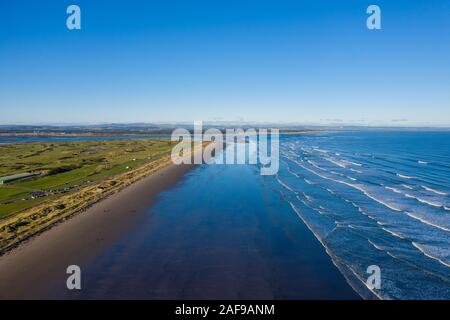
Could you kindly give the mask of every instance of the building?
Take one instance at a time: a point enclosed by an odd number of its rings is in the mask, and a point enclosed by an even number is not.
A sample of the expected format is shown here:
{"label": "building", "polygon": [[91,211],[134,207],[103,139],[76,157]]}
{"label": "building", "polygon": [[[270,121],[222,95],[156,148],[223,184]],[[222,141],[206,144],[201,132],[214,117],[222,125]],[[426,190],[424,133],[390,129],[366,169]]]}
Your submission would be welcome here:
{"label": "building", "polygon": [[37,175],[33,173],[22,173],[20,174],[12,175],[8,176],[0,177],[0,185],[8,183],[14,181],[30,177]]}

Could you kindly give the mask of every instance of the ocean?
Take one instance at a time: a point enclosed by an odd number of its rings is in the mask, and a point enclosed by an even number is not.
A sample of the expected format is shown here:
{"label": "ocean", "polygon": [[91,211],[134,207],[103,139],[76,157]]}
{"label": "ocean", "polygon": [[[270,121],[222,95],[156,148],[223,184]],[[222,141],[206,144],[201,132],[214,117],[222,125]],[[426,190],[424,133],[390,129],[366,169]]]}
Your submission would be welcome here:
{"label": "ocean", "polygon": [[[450,132],[339,132],[285,137],[281,146],[281,168],[276,179],[279,185],[278,190],[296,213],[327,250],[331,258],[355,290],[366,298],[375,296],[385,299],[450,299]],[[380,267],[381,289],[369,289],[365,282],[368,277],[367,268],[372,265]]]}

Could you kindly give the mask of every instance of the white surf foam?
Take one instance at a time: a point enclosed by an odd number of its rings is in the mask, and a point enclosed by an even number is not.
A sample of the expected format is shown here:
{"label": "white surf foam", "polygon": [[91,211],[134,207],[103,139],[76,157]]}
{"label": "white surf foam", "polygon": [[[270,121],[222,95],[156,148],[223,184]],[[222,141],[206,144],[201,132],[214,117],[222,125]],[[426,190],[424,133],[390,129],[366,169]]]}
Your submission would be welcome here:
{"label": "white surf foam", "polygon": [[444,261],[439,258],[432,255],[425,250],[422,246],[415,242],[412,242],[412,245],[420,251],[421,253],[430,258],[436,260],[440,263],[447,267],[450,267],[450,263],[448,263]]}
{"label": "white surf foam", "polygon": [[303,168],[320,177],[327,180],[333,181],[339,183],[344,184],[360,191],[365,195],[371,199],[377,202],[394,211],[401,212],[402,210],[395,207],[375,197],[361,187],[357,185],[353,184],[340,180],[338,180],[330,178],[318,173],[311,169],[301,164],[297,163],[298,164]]}
{"label": "white surf foam", "polygon": [[327,154],[328,152],[329,154],[329,151],[322,149],[321,149],[317,147],[313,147],[314,150],[319,152]]}
{"label": "white surf foam", "polygon": [[396,193],[402,194],[403,193],[399,190],[395,188],[391,187],[385,186],[385,188],[392,191]]}
{"label": "white surf foam", "polygon": [[307,162],[316,168],[322,171],[328,172],[327,171],[327,170],[319,166],[314,162],[311,160],[307,160]]}
{"label": "white surf foam", "polygon": [[414,179],[415,177],[405,175],[397,173],[396,174],[397,176],[404,179]]}
{"label": "white surf foam", "polygon": [[439,203],[428,201],[423,199],[406,193],[405,196],[405,197],[414,199],[424,204],[430,205],[431,206],[440,208],[444,208],[444,205]]}
{"label": "white surf foam", "polygon": [[313,201],[312,197],[303,192],[304,197],[309,201],[312,202]]}
{"label": "white surf foam", "polygon": [[336,160],[326,157],[324,159],[342,168],[346,168],[346,165]]}
{"label": "white surf foam", "polygon": [[405,211],[405,212],[408,216],[421,222],[425,224],[442,230],[448,232],[450,232],[450,229],[444,227],[436,224],[414,214],[410,212]]}
{"label": "white surf foam", "polygon": [[370,240],[368,239],[367,241],[374,247],[378,250],[383,251],[383,249],[379,246],[374,243]]}
{"label": "white surf foam", "polygon": [[405,238],[397,233],[390,230],[384,227],[382,227],[382,229],[395,237],[399,238],[404,240]]}
{"label": "white surf foam", "polygon": [[352,165],[360,167],[362,166],[362,164],[347,160],[341,160],[342,162]]}
{"label": "white surf foam", "polygon": [[292,192],[296,192],[294,190],[282,181],[279,179],[278,174],[276,178],[277,180],[283,187]]}
{"label": "white surf foam", "polygon": [[421,186],[422,188],[426,190],[434,193],[440,195],[444,195],[444,196],[448,194],[445,192],[430,188],[430,187],[425,186]]}

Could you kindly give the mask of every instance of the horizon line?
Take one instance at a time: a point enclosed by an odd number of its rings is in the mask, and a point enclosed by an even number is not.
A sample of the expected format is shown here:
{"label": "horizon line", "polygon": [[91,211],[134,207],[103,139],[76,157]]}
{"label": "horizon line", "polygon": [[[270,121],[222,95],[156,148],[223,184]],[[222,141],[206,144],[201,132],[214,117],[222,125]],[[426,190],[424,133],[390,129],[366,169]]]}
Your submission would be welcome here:
{"label": "horizon line", "polygon": [[[450,129],[450,124],[411,124],[407,125],[395,124],[375,124],[353,123],[309,123],[293,122],[271,121],[246,121],[230,120],[228,121],[202,121],[203,125],[230,125],[234,124],[245,125],[275,125],[291,127],[315,127],[319,128],[323,127],[344,128],[397,128],[410,129],[419,128],[424,129],[428,128],[443,129]],[[143,122],[138,122],[134,121],[135,122],[56,122],[40,123],[38,122],[34,123],[32,122],[0,123],[0,127],[21,127],[25,126],[44,127],[78,127],[101,126],[105,126],[109,125],[114,126],[162,126],[185,125],[193,125],[195,121],[165,121]]]}

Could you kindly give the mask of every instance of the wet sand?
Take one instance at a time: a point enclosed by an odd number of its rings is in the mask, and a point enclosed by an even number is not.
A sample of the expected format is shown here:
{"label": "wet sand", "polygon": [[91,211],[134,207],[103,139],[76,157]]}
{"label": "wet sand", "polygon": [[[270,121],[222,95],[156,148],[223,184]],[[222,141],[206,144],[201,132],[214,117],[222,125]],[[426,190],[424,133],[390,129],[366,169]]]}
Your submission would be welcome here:
{"label": "wet sand", "polygon": [[[85,212],[59,225],[0,258],[0,299],[259,299],[360,299],[347,283],[321,245],[305,225],[270,186],[270,181],[259,175],[258,168],[250,166],[184,166],[168,167],[138,182],[97,204]],[[73,264],[80,266],[82,273],[82,290],[69,291],[66,287],[66,267]]]}
{"label": "wet sand", "polygon": [[83,212],[28,241],[11,251],[0,257],[0,299],[37,299],[49,297],[54,286],[61,283],[65,284],[67,266],[72,264],[85,265],[99,253],[135,226],[142,211],[153,203],[161,192],[175,185],[186,172],[191,169],[193,165],[170,165],[131,185],[120,192],[109,197],[94,205]]}

